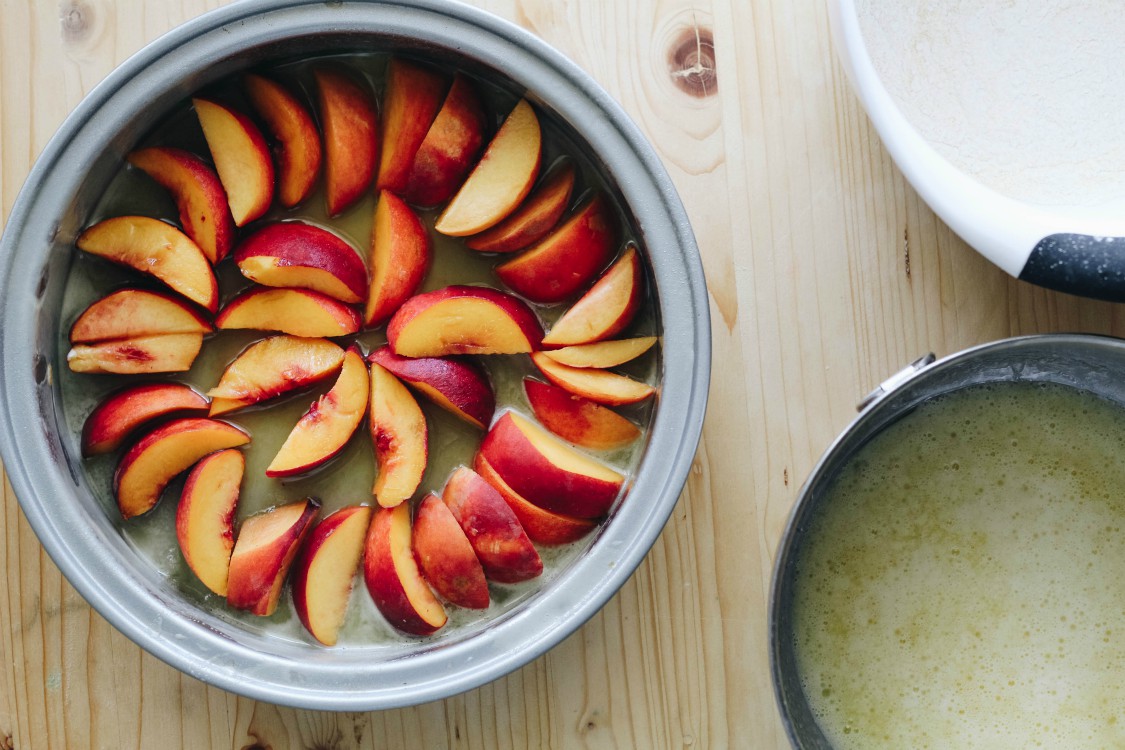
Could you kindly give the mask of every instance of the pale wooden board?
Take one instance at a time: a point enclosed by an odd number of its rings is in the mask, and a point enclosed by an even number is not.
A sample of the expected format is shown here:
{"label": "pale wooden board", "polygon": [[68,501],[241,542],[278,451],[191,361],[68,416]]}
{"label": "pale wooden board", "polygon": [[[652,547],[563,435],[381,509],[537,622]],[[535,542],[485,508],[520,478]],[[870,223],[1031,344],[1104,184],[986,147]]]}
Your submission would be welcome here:
{"label": "pale wooden board", "polygon": [[[182,675],[137,648],[105,622],[66,584],[39,545],[5,482],[0,543],[0,665],[0,748],[471,748],[784,748],[767,669],[765,611],[772,557],[796,490],[822,450],[852,417],[855,400],[888,374],[926,350],[943,354],[1006,335],[1057,330],[1125,333],[1123,308],[1045,292],[1010,280],[960,242],[921,202],[892,164],[834,60],[824,3],[762,0],[490,0],[476,3],[538,34],[586,69],[619,101],[653,142],[681,193],[697,233],[710,286],[715,366],[704,438],[678,509],[643,566],[604,611],[552,652],[507,678],[459,697],[411,709],[365,714],[300,712],[242,699]],[[0,200],[5,218],[36,155],[80,97],[126,57],[169,28],[221,3],[198,0],[2,0],[0,50]],[[714,37],[699,64],[691,46]]]}

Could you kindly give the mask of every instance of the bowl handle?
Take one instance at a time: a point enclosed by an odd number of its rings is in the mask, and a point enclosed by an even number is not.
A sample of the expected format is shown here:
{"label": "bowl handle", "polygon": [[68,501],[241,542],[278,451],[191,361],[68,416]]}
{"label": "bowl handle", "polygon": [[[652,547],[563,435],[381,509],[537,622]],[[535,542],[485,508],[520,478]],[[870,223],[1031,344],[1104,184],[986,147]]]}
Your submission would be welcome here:
{"label": "bowl handle", "polygon": [[1019,274],[1019,279],[1054,290],[1114,302],[1125,302],[1125,237],[1104,237],[1073,233],[1056,233],[1045,237],[1036,244]]}

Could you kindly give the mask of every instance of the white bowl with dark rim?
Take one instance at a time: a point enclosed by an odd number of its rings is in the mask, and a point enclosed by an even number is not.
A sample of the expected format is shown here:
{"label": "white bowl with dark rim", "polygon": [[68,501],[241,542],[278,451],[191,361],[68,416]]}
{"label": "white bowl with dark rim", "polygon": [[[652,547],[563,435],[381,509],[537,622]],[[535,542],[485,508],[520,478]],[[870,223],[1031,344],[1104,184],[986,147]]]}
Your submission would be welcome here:
{"label": "white bowl with dark rim", "polygon": [[1009,275],[1050,289],[1093,298],[1119,302],[1125,301],[1125,215],[1119,203],[1093,211],[1084,206],[1038,205],[1004,195],[966,173],[940,154],[906,117],[879,76],[861,29],[855,0],[827,0],[837,53],[861,102],[888,152],[914,189],[932,209],[962,239]]}
{"label": "white bowl with dark rim", "polygon": [[[307,0],[246,0],[206,14],[160,38],[123,64],[84,99],[44,150],[15,203],[0,245],[0,303],[5,324],[0,330],[0,450],[23,511],[49,554],[76,589],[111,623],[149,652],[188,674],[225,689],[270,702],[315,709],[362,710],[393,708],[447,697],[498,678],[548,651],[598,611],[638,567],[674,509],[699,441],[709,384],[710,338],[707,295],[697,247],[680,199],[653,149],[620,107],[579,68],[533,35],[481,11],[445,0],[326,2]],[[192,603],[122,538],[119,521],[106,513],[82,468],[77,435],[66,428],[59,385],[62,294],[75,255],[74,240],[128,152],[174,107],[200,88],[252,66],[345,51],[405,52],[479,75],[531,101],[582,144],[616,198],[648,263],[650,293],[663,343],[658,370],[660,390],[631,487],[579,555],[518,604],[472,627],[447,629],[432,638],[331,649],[271,636]]]}

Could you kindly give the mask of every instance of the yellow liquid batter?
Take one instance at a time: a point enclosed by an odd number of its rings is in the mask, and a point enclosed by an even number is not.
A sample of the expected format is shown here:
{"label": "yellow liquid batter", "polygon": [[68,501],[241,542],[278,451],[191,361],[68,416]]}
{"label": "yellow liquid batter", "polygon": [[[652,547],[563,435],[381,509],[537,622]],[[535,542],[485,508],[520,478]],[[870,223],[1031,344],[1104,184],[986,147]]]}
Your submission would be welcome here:
{"label": "yellow liquid batter", "polygon": [[819,724],[836,748],[1068,748],[1125,748],[1125,424],[1125,408],[1063,386],[1004,383],[969,388],[930,402],[888,428],[850,459],[831,489],[801,553],[795,596],[795,642],[801,679]]}

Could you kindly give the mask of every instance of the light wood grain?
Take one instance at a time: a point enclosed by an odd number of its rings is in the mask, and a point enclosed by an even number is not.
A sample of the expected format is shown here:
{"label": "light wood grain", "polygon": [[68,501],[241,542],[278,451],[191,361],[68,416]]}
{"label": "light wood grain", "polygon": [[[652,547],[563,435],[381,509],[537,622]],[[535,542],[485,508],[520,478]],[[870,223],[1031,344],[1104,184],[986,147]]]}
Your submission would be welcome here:
{"label": "light wood grain", "polygon": [[[239,698],[186,677],[140,650],[95,614],[65,581],[42,550],[4,482],[0,543],[0,748],[339,748],[785,748],[770,686],[764,626],[772,556],[798,487],[822,450],[852,417],[855,400],[883,377],[926,350],[942,354],[1011,334],[1059,330],[1125,333],[1122,308],[1048,293],[1011,280],[965,246],[918,199],[885,153],[834,58],[824,3],[759,0],[491,0],[477,3],[539,35],[581,65],[622,103],[661,154],[693,220],[709,280],[715,367],[703,440],[676,513],[644,564],[615,599],[573,637],[522,670],[463,696],[410,709],[361,715],[290,710]],[[5,218],[35,157],[80,98],[126,56],[175,25],[223,3],[202,1],[3,0],[0,47],[0,200]]]}

